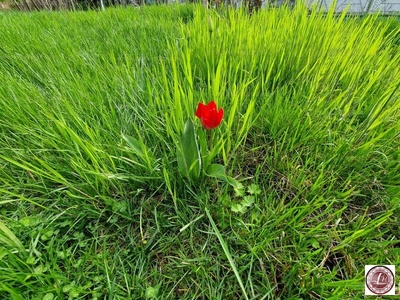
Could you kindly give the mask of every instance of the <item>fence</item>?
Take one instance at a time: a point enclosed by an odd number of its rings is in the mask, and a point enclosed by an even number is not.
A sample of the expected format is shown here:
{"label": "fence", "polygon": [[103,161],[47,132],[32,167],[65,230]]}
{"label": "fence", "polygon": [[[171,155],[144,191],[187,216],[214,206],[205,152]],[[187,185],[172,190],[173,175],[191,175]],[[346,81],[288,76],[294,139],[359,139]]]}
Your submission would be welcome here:
{"label": "fence", "polygon": [[[361,13],[376,12],[380,12],[384,14],[400,14],[400,0],[337,0],[336,9],[337,12],[341,12],[349,7],[349,13]],[[333,0],[306,0],[308,5],[318,4],[322,8],[326,10],[335,3]]]}

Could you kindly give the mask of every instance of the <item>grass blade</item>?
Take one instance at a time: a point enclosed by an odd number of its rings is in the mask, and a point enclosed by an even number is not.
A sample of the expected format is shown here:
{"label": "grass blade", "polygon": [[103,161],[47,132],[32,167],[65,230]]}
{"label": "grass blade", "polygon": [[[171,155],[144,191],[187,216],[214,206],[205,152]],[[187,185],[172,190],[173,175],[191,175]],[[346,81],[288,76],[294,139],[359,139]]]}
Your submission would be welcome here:
{"label": "grass blade", "polygon": [[242,290],[244,298],[247,300],[249,299],[248,294],[247,296],[246,290],[236,266],[227,244],[223,238],[216,225],[209,212],[207,208],[206,207],[205,211],[214,231],[217,236],[223,250],[229,262],[238,282]]}

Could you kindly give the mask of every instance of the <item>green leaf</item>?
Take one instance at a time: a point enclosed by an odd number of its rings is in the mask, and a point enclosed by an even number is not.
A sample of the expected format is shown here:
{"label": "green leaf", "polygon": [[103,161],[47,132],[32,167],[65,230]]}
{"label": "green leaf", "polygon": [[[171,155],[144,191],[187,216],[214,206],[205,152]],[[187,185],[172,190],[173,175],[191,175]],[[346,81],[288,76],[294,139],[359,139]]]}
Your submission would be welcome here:
{"label": "green leaf", "polygon": [[11,232],[12,231],[0,221],[0,242],[4,244],[9,246],[19,248],[17,249],[21,252],[25,252],[26,251],[23,245],[19,239]]}
{"label": "green leaf", "polygon": [[27,227],[30,226],[35,226],[41,223],[41,220],[35,216],[28,216],[21,218],[19,221],[22,225]]}
{"label": "green leaf", "polygon": [[50,293],[47,293],[43,298],[43,300],[53,300],[54,298],[54,294]]}
{"label": "green leaf", "polygon": [[35,258],[32,256],[30,256],[26,261],[27,264],[32,265],[35,263]]}
{"label": "green leaf", "polygon": [[151,152],[145,144],[140,136],[140,135],[138,131],[139,140],[127,135],[123,134],[122,135],[123,139],[127,142],[133,152],[145,163],[147,168],[151,171],[154,169],[154,165],[156,161],[154,154]]}
{"label": "green leaf", "polygon": [[227,181],[227,176],[225,172],[225,168],[223,165],[219,164],[211,164],[207,169],[206,174],[211,177],[217,178],[223,181]]}
{"label": "green leaf", "polygon": [[255,198],[254,196],[244,196],[242,201],[241,202],[242,205],[247,207],[251,207],[254,204]]}
{"label": "green leaf", "polygon": [[261,191],[258,185],[253,183],[253,185],[252,183],[249,187],[248,185],[248,190],[247,190],[249,194],[256,195],[260,194],[261,192]]}
{"label": "green leaf", "polygon": [[226,182],[232,186],[233,186],[236,192],[237,188],[238,190],[243,189],[243,185],[239,182],[233,178],[227,175],[226,175],[224,166],[220,164],[212,164],[208,166],[206,173],[209,177],[213,177],[221,180],[222,181]]}
{"label": "green leaf", "polygon": [[260,220],[261,216],[260,212],[256,211],[253,211],[251,214],[251,223],[255,223]]}
{"label": "green leaf", "polygon": [[247,211],[247,207],[243,205],[240,203],[236,203],[231,206],[231,210],[234,212],[243,214]]}
{"label": "green leaf", "polygon": [[75,285],[75,281],[72,281],[72,282],[64,286],[62,290],[64,293],[68,293]]}
{"label": "green leaf", "polygon": [[142,143],[136,139],[130,136],[123,134],[121,135],[128,144],[130,146],[134,153],[141,157],[143,157],[145,153],[144,152],[142,147]]}
{"label": "green leaf", "polygon": [[157,297],[157,296],[159,292],[160,285],[156,285],[155,287],[148,287],[147,286],[145,295],[146,299],[149,299]]}
{"label": "green leaf", "polygon": [[177,148],[177,158],[179,171],[185,176],[191,180],[195,181],[200,178],[201,164],[201,157],[199,149],[197,142],[196,137],[193,121],[190,119],[188,119],[185,124],[183,134]]}
{"label": "green leaf", "polygon": [[319,240],[313,239],[311,241],[311,246],[316,249],[319,249],[320,247],[320,245],[318,241]]}
{"label": "green leaf", "polygon": [[54,230],[50,228],[45,228],[47,229],[42,229],[40,232],[42,233],[41,237],[40,237],[42,241],[46,241],[50,238],[51,238],[54,233]]}
{"label": "green leaf", "polygon": [[239,182],[237,186],[234,186],[235,194],[235,196],[239,197],[243,197],[245,194],[244,186],[240,183]]}
{"label": "green leaf", "polygon": [[46,272],[48,268],[42,264],[40,264],[40,265],[35,268],[34,267],[33,273],[37,275],[40,275]]}
{"label": "green leaf", "polygon": [[117,212],[122,213],[126,211],[128,207],[128,203],[127,202],[122,200],[123,201],[113,201],[112,206],[112,210],[113,212]]}

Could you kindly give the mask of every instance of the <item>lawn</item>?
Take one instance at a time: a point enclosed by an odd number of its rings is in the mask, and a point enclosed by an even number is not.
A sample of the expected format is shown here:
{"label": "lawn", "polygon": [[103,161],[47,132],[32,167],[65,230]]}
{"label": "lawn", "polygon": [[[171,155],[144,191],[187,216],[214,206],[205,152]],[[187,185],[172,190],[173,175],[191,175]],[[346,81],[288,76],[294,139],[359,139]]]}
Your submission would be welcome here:
{"label": "lawn", "polygon": [[[2,12],[0,23],[0,299],[359,299],[364,297],[364,264],[395,265],[400,275],[400,78],[399,23],[394,19],[383,19],[376,15],[361,17],[320,13],[302,6],[264,10],[250,15],[244,11],[231,9],[210,10],[188,4],[134,8],[110,8],[103,11],[71,12]],[[206,131],[195,114],[199,102],[208,103],[212,100],[225,111],[222,124]],[[189,173],[182,169],[182,154],[188,131],[200,156]]]}

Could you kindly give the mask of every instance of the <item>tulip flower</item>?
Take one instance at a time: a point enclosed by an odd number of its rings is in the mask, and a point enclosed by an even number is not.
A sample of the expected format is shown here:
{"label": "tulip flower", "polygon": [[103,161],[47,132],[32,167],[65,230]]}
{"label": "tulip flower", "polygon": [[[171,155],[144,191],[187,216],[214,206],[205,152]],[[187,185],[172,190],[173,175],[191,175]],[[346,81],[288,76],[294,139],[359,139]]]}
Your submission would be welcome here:
{"label": "tulip flower", "polygon": [[217,111],[216,102],[212,101],[206,105],[202,103],[199,103],[197,109],[196,114],[195,114],[200,120],[204,129],[209,129],[207,130],[213,129],[217,127],[221,124],[223,118],[224,112],[225,111],[221,108]]}
{"label": "tulip flower", "polygon": [[[196,135],[195,125],[190,117],[185,124],[183,133],[177,145],[177,156],[178,168],[182,175],[193,181],[200,179],[201,175],[205,174],[211,177],[217,178],[226,182],[234,186],[238,186],[237,181],[225,173],[225,166],[218,164],[211,164],[212,159],[215,157],[223,145],[223,141],[220,139],[215,148],[213,146],[213,135],[219,133],[211,130],[217,127],[221,124],[223,117],[224,111],[221,107],[218,111],[215,101],[212,101],[206,105],[202,103],[199,103],[195,114],[200,120],[203,128],[209,130],[207,131],[199,130]],[[209,147],[207,147],[207,133],[209,136]]]}

